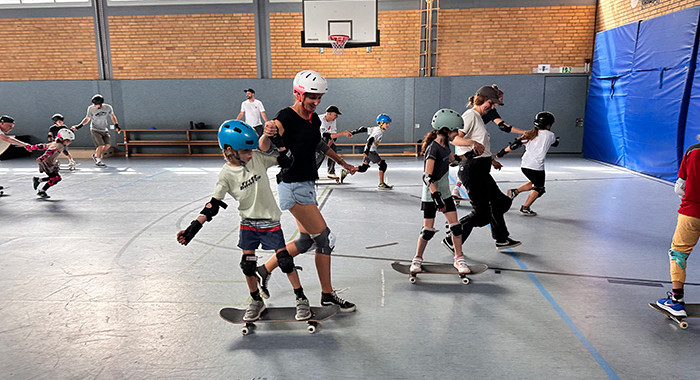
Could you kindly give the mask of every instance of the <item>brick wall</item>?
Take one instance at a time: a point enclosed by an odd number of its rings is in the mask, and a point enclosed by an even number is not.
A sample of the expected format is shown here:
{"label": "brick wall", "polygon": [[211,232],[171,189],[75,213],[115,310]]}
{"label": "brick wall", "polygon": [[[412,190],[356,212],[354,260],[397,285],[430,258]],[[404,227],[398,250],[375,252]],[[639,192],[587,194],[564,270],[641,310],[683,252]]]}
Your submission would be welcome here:
{"label": "brick wall", "polygon": [[592,58],[594,31],[595,6],[554,6],[546,7],[491,8],[471,9],[444,9],[439,11],[438,30],[438,76],[508,74],[528,74],[539,64],[549,64],[553,66],[584,66],[584,59]]}
{"label": "brick wall", "polygon": [[114,79],[218,78],[257,78],[257,71],[255,37],[253,30],[255,24],[253,14],[197,14],[199,15],[109,16],[110,44]]}
{"label": "brick wall", "polygon": [[614,28],[621,25],[640,20],[648,19],[688,8],[693,6],[700,5],[700,0],[660,0],[658,4],[650,4],[643,8],[640,0],[638,5],[633,9],[629,0],[599,0],[598,7],[596,25],[596,32],[602,31]]}
{"label": "brick wall", "polygon": [[414,77],[418,75],[419,67],[420,10],[410,10],[408,11],[384,11],[378,13],[378,27],[381,32],[380,40],[381,46],[372,47],[369,54],[365,48],[345,49],[344,55],[334,55],[329,47],[325,49],[323,54],[319,53],[319,48],[302,48],[300,33],[303,27],[302,13],[270,13],[270,34],[272,73],[272,78],[292,78],[299,71],[303,69],[315,70],[330,78],[369,77]]}
{"label": "brick wall", "polygon": [[94,33],[94,26],[92,18],[77,17],[67,18],[40,18],[0,19],[0,80],[12,81],[31,80],[91,80],[98,79],[98,71]]}

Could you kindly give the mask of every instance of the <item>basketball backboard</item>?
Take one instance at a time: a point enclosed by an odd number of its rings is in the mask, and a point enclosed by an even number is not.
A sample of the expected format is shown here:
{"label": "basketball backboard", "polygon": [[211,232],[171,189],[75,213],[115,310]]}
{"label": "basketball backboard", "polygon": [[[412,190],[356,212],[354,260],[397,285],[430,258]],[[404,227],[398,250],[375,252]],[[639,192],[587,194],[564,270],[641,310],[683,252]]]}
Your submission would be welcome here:
{"label": "basketball backboard", "polygon": [[377,28],[377,0],[303,0],[303,29],[301,33],[301,47],[332,47],[328,36],[340,34],[351,36],[344,48],[380,46],[380,34]]}

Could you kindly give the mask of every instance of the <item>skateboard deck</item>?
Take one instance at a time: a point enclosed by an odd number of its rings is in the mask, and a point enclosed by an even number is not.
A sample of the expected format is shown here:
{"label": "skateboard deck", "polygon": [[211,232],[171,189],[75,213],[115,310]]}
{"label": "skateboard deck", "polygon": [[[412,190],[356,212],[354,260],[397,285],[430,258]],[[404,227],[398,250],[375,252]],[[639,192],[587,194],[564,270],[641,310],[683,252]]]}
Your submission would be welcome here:
{"label": "skateboard deck", "polygon": [[332,317],[340,311],[340,307],[336,304],[331,306],[315,307],[311,307],[312,317],[307,320],[299,321],[295,319],[296,307],[270,307],[265,309],[258,320],[247,322],[242,319],[245,313],[245,309],[229,308],[224,308],[220,310],[220,317],[229,322],[235,324],[244,324],[241,330],[242,335],[247,335],[256,328],[256,323],[271,323],[294,322],[307,322],[307,331],[312,334],[316,332],[319,322],[323,321]]}
{"label": "skateboard deck", "polygon": [[393,269],[400,273],[409,274],[409,283],[415,283],[418,274],[449,274],[458,275],[461,279],[462,283],[469,284],[470,280],[468,276],[478,275],[484,272],[488,269],[488,266],[484,264],[480,264],[468,265],[472,273],[464,274],[460,274],[452,264],[422,264],[422,271],[417,273],[411,273],[409,270],[411,264],[405,264],[398,262],[393,262],[391,265]]}
{"label": "skateboard deck", "polygon": [[672,320],[678,324],[680,328],[684,330],[688,328],[689,325],[687,321],[684,321],[685,318],[695,318],[700,317],[700,304],[685,304],[686,313],[689,316],[685,317],[678,317],[673,315],[660,307],[655,303],[649,303],[649,306],[655,310],[665,315],[667,318]]}

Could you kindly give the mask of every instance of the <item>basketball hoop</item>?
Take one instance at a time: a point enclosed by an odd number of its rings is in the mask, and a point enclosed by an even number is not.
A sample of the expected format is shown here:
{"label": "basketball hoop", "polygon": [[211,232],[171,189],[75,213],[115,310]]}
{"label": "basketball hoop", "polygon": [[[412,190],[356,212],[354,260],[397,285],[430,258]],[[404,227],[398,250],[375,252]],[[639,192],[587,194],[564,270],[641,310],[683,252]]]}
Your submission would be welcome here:
{"label": "basketball hoop", "polygon": [[329,35],[328,37],[333,48],[333,54],[343,54],[344,52],[344,48],[346,44],[349,39],[349,35]]}

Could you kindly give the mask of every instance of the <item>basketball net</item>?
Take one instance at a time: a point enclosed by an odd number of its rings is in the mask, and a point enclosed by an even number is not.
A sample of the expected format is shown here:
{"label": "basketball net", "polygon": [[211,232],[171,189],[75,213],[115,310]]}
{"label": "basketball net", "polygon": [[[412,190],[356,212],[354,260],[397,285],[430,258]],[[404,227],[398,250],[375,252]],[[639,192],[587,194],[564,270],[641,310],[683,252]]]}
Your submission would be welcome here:
{"label": "basketball net", "polygon": [[344,52],[344,48],[346,44],[349,39],[349,35],[329,35],[329,39],[331,44],[333,48],[333,54],[343,54]]}

